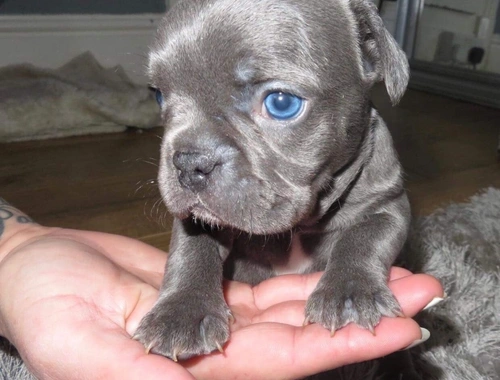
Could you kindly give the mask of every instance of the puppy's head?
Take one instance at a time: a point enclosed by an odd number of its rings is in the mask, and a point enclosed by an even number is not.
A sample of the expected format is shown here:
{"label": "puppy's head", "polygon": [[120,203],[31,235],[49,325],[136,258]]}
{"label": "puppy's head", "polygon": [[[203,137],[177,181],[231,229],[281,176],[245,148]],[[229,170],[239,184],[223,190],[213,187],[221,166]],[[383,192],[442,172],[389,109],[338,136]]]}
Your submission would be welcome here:
{"label": "puppy's head", "polygon": [[369,122],[369,90],[376,81],[384,80],[390,97],[396,103],[404,92],[408,79],[407,60],[383,25],[374,6],[367,0],[183,0],[168,13],[160,28],[150,55],[149,69],[152,85],[157,88],[165,127],[159,178],[160,188],[169,210],[179,218],[195,217],[210,223],[258,234],[278,233],[287,230],[313,213],[320,193],[330,186],[332,176],[354,158],[359,150]]}

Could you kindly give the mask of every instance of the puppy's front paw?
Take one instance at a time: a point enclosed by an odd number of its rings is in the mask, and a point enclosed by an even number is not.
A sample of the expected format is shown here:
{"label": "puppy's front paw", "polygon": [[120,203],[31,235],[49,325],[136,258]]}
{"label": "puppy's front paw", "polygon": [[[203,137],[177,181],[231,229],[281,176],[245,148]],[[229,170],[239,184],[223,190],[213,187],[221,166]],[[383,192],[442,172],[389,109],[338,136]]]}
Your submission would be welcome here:
{"label": "puppy's front paw", "polygon": [[229,337],[229,320],[232,316],[229,309],[225,303],[212,300],[189,299],[174,296],[161,299],[142,320],[133,338],[144,344],[146,351],[165,356],[175,361],[187,359],[193,356],[210,353],[216,350],[222,351],[223,346]]}
{"label": "puppy's front paw", "polygon": [[330,330],[333,335],[336,330],[352,322],[372,332],[383,316],[394,317],[403,315],[400,306],[385,282],[368,277],[358,281],[351,280],[345,281],[321,281],[309,298],[306,304],[306,321],[312,323],[318,323]]}

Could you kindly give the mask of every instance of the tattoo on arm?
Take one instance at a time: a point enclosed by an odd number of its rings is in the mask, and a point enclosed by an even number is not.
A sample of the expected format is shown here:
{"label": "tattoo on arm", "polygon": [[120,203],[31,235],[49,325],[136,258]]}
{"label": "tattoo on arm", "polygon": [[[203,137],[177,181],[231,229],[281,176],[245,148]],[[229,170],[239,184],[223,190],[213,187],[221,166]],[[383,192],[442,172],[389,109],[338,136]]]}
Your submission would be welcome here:
{"label": "tattoo on arm", "polygon": [[9,220],[13,220],[20,224],[25,224],[34,223],[34,221],[30,218],[14,207],[10,205],[7,201],[0,197],[0,240],[4,233],[6,226],[6,222]]}

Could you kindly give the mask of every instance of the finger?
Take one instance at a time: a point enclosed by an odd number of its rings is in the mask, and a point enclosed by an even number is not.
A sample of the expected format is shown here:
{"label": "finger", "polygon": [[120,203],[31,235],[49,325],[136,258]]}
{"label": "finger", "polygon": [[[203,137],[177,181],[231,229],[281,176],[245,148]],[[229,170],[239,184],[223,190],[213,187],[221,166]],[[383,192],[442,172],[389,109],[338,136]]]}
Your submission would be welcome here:
{"label": "finger", "polygon": [[198,379],[216,378],[221,380],[230,378],[232,374],[238,373],[241,379],[276,379],[277,377],[285,379],[296,379],[352,363],[368,360],[383,356],[408,346],[413,342],[421,338],[421,330],[414,320],[403,318],[387,318],[382,321],[378,328],[378,333],[375,337],[369,332],[352,325],[340,330],[332,339],[328,330],[316,325],[311,325],[304,328],[274,323],[257,325],[234,333],[224,355],[213,355],[185,363],[186,367]]}
{"label": "finger", "polygon": [[135,239],[129,238],[122,236],[98,232],[64,229],[57,232],[57,236],[65,236],[79,241],[101,252],[116,264],[158,289],[162,280],[167,257],[167,253]]}
{"label": "finger", "polygon": [[[389,286],[395,296],[398,300],[405,316],[412,317],[420,311],[436,297],[442,297],[443,291],[441,284],[434,277],[427,275],[420,274],[401,278],[395,281],[390,281]],[[305,316],[304,312],[306,303],[305,299],[304,300],[288,301],[276,304],[256,315],[251,319],[251,323],[273,322],[290,324],[296,326],[302,326],[304,322]],[[238,314],[239,312],[237,305],[233,310]],[[237,324],[235,328],[242,327]]]}
{"label": "finger", "polygon": [[412,317],[422,310],[435,298],[442,298],[444,294],[444,291],[441,283],[435,278],[429,275],[423,274],[418,274],[404,277],[389,283],[390,288],[400,304],[403,310],[404,315],[408,317]]}
{"label": "finger", "polygon": [[[344,330],[338,331],[338,335],[333,338],[329,338],[335,342],[328,341],[330,333],[326,330],[326,338],[323,331],[317,331],[317,329],[324,330],[316,324],[311,330],[303,329],[299,336],[295,338],[296,346],[295,352],[298,372],[292,377],[307,375],[354,363],[361,362],[385,356],[399,350],[403,349],[422,337],[422,331],[414,320],[407,318],[384,318],[379,325],[376,336],[365,330],[353,325],[346,326]],[[299,350],[315,336],[321,336],[321,341],[325,346],[323,351],[320,355],[316,355],[313,350]],[[332,356],[336,358],[332,363]],[[303,373],[304,369],[308,372]]]}
{"label": "finger", "polygon": [[295,300],[306,300],[312,292],[316,286],[323,273],[324,272],[318,272],[316,273],[301,275],[285,275],[272,278],[261,283],[254,287],[253,288],[253,293],[255,305],[259,310],[264,310],[273,305],[283,302]]}
{"label": "finger", "polygon": [[158,291],[150,291],[150,289],[144,289],[141,294],[137,303],[130,310],[130,314],[125,316],[125,324],[124,328],[130,336],[133,336],[139,325],[143,317],[152,309],[158,298]]}
{"label": "finger", "polygon": [[389,281],[393,281],[399,279],[403,277],[407,277],[412,275],[413,273],[410,271],[406,269],[399,267],[394,267],[396,266],[390,268],[390,276]]}
{"label": "finger", "polygon": [[[253,288],[255,303],[256,307],[263,310],[277,303],[284,302],[290,300],[303,300],[307,299],[314,289],[322,275],[322,272],[303,275],[289,275],[279,276],[265,281],[261,283]],[[390,281],[401,279],[413,275],[409,270],[397,267],[392,267],[390,273]]]}

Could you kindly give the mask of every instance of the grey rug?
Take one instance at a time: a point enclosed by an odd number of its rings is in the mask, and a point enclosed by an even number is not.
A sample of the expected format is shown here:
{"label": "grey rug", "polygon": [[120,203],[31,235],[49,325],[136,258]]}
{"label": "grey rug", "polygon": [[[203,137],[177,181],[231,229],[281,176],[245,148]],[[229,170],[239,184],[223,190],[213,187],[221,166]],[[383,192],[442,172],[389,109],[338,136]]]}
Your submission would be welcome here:
{"label": "grey rug", "polygon": [[405,266],[412,270],[431,274],[441,280],[449,298],[428,312],[422,313],[419,319],[420,324],[431,331],[431,339],[422,346],[412,351],[414,364],[423,379],[456,380],[491,379],[500,379],[500,190],[491,188],[471,198],[470,203],[452,205],[416,222],[410,242],[408,251],[403,259]]}
{"label": "grey rug", "polygon": [[[344,367],[332,374],[331,379],[352,380],[408,379],[417,373],[423,380],[459,380],[500,379],[500,190],[491,188],[471,198],[469,203],[453,204],[415,222],[408,246],[401,258],[401,263],[414,271],[432,274],[441,280],[448,295],[446,300],[418,317],[419,323],[431,331],[431,340],[411,350],[404,361],[385,359]],[[4,341],[0,356],[0,379],[26,380],[31,378],[12,348]],[[408,368],[400,370],[401,362]]]}

